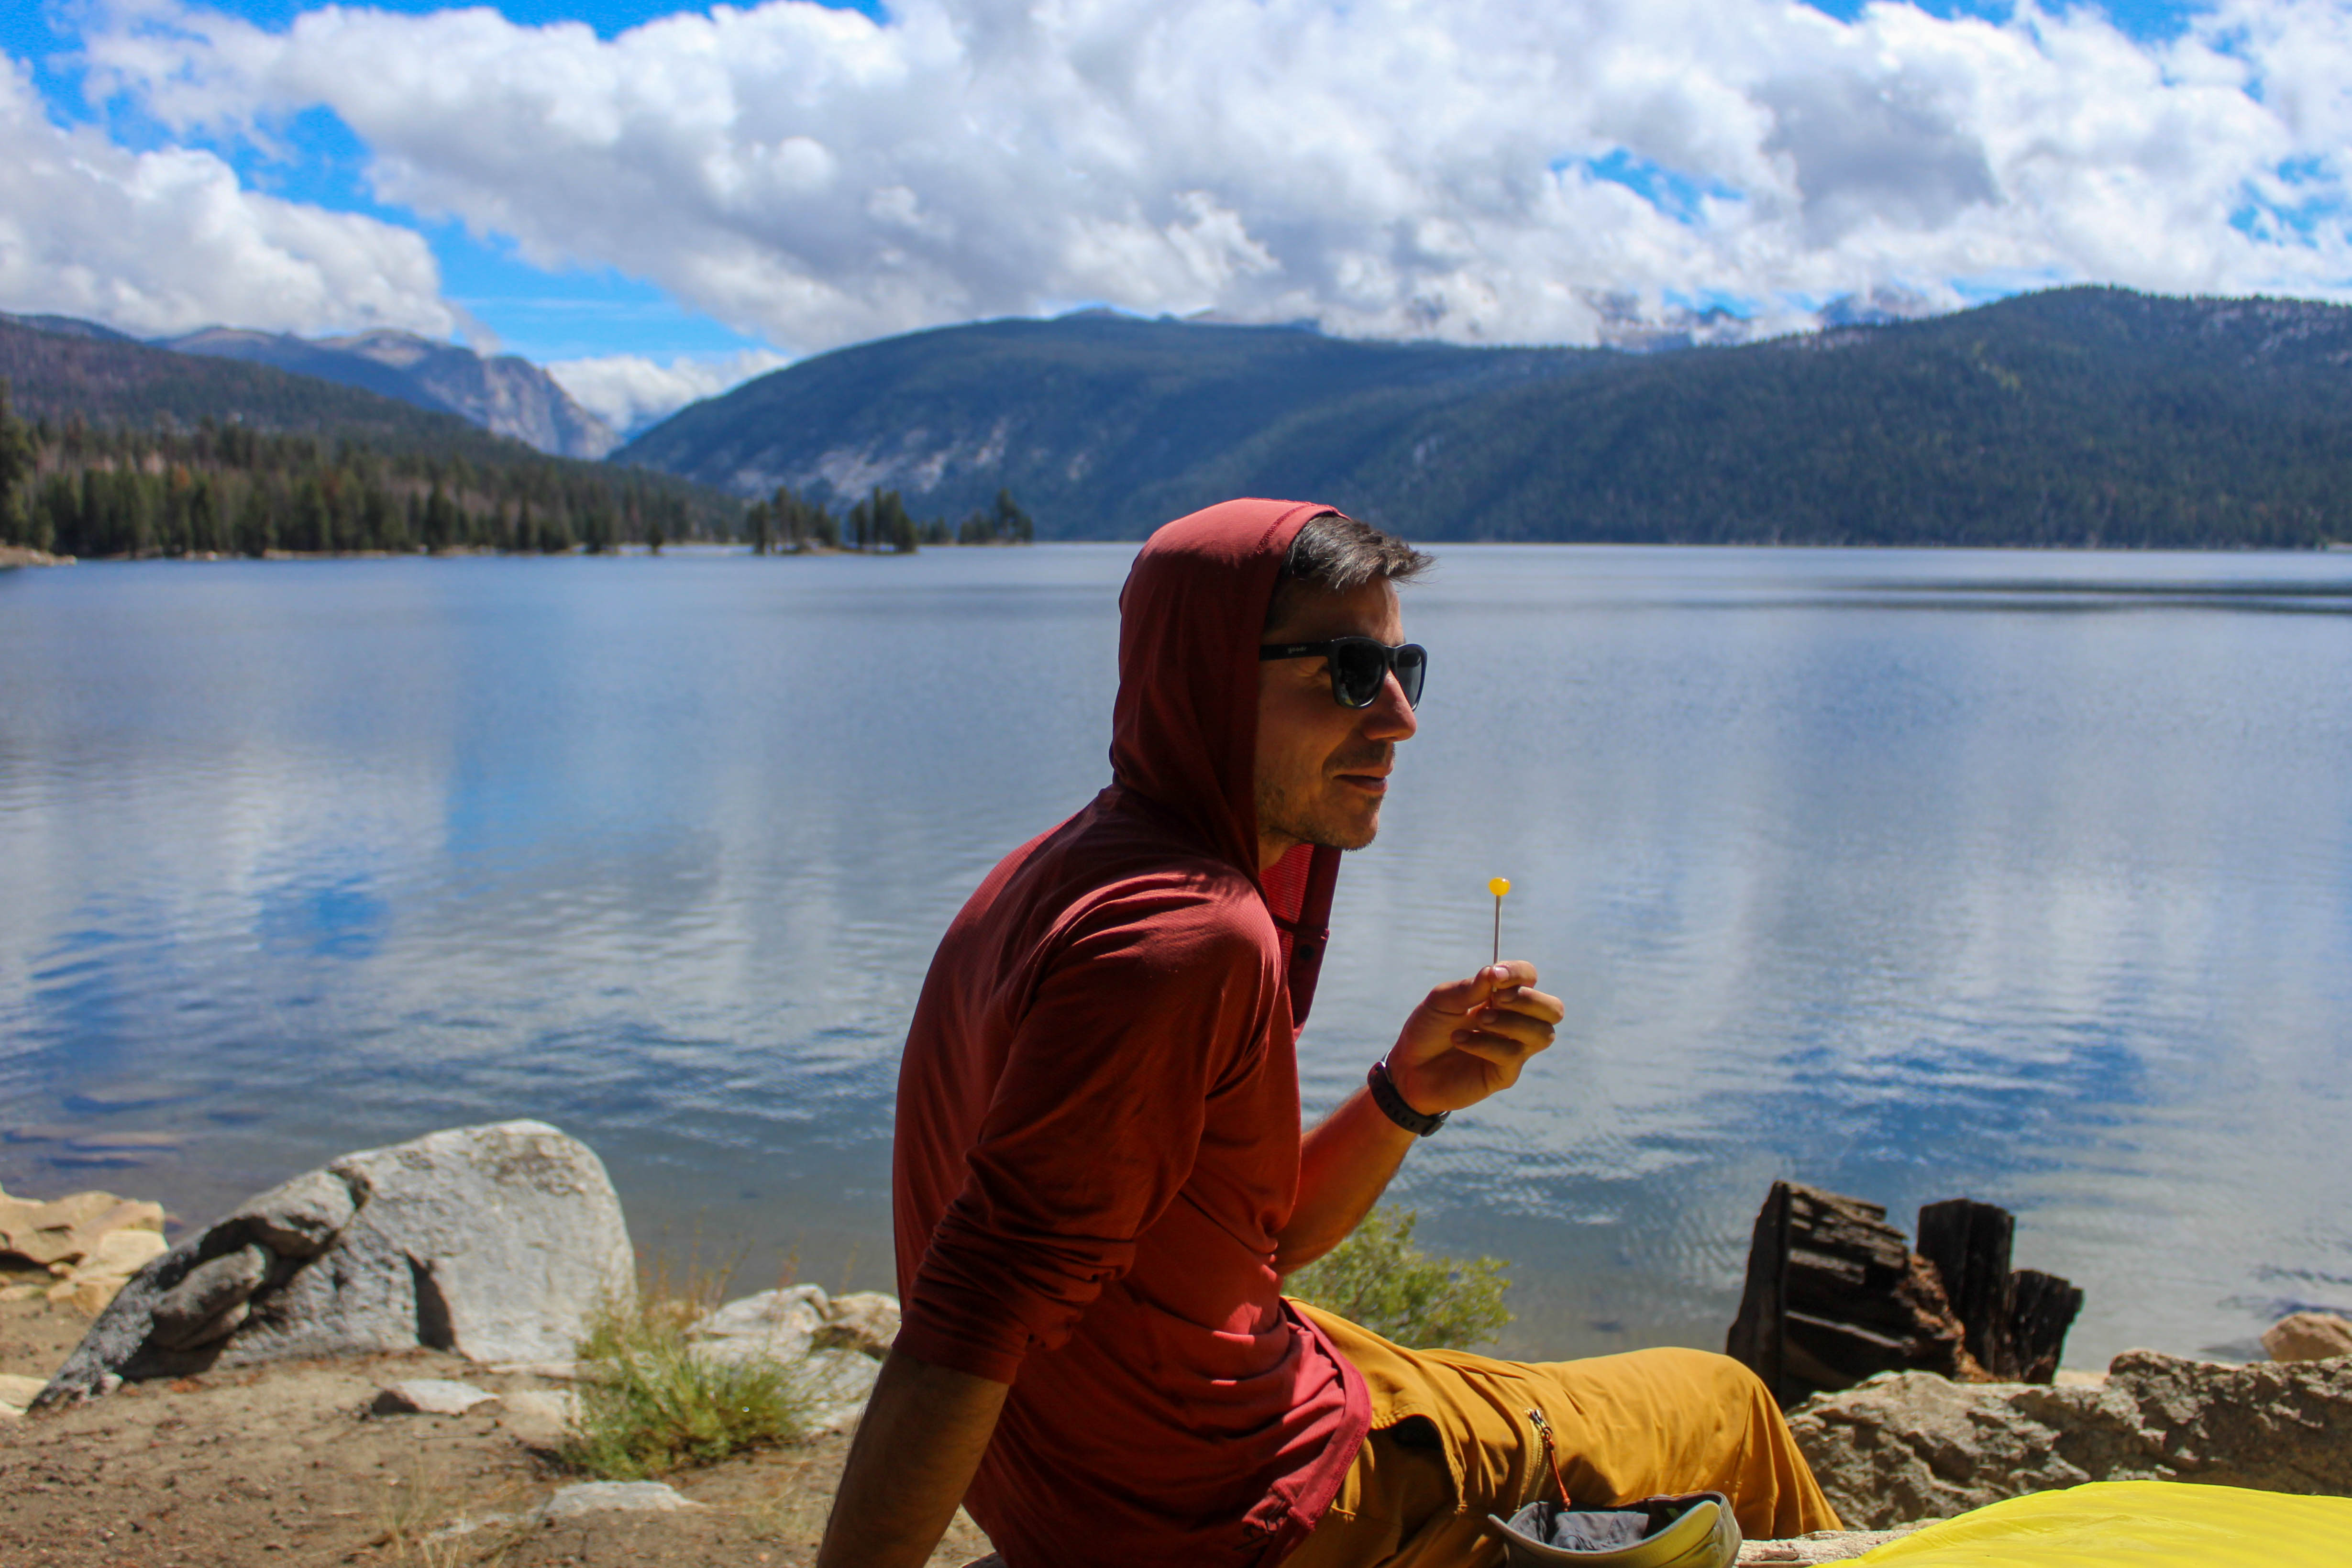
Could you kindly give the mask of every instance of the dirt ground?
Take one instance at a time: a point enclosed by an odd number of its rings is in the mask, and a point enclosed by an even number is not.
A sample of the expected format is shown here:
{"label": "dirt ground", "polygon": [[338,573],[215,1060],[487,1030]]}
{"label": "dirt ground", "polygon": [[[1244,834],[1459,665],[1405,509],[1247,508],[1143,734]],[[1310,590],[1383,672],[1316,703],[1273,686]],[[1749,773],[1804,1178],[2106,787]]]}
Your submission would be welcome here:
{"label": "dirt ground", "polygon": [[[0,1422],[0,1558],[11,1568],[247,1568],[262,1563],[612,1568],[786,1568],[811,1563],[848,1442],[836,1435],[665,1478],[699,1509],[662,1514],[606,1513],[534,1527],[498,1524],[435,1538],[447,1525],[493,1513],[522,1514],[562,1486],[588,1478],[567,1472],[553,1456],[559,1431],[548,1416],[484,1405],[466,1416],[365,1415],[384,1384],[417,1377],[457,1377],[495,1394],[566,1386],[536,1377],[491,1373],[453,1356],[422,1351],[404,1355],[285,1364],[134,1385],[79,1408]],[[37,1303],[0,1304],[0,1373],[44,1378],[61,1363],[88,1324],[77,1315]],[[962,1515],[932,1562],[940,1568],[969,1563],[989,1551],[984,1536]]]}
{"label": "dirt ground", "polygon": [[[663,1514],[604,1513],[534,1526],[515,1521],[562,1487],[583,1479],[556,1458],[561,1431],[551,1416],[518,1406],[484,1405],[463,1416],[365,1414],[385,1384],[414,1378],[454,1378],[501,1395],[567,1387],[539,1376],[494,1373],[451,1355],[422,1351],[398,1355],[286,1363],[128,1386],[85,1406],[15,1419],[0,1415],[0,1564],[7,1568],[273,1568],[279,1564],[419,1565],[425,1568],[803,1568],[812,1563],[849,1441],[836,1434],[664,1478],[698,1508]],[[64,1308],[0,1302],[0,1375],[47,1378],[79,1342],[87,1321]],[[1742,1563],[1814,1563],[1848,1558],[1889,1537],[1860,1534],[1799,1543],[1749,1542]],[[931,1568],[961,1568],[989,1552],[986,1537],[961,1511]]]}

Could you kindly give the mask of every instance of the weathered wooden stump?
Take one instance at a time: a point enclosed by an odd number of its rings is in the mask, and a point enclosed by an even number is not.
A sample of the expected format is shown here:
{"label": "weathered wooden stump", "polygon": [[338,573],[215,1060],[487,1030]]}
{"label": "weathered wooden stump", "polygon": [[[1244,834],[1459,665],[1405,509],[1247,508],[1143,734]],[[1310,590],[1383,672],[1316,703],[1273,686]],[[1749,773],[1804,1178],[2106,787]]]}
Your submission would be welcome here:
{"label": "weathered wooden stump", "polygon": [[1994,1375],[2008,1374],[2006,1352],[2012,1289],[2010,1261],[2014,1230],[2013,1217],[2000,1207],[1963,1198],[1923,1205],[1918,1214],[1918,1253],[1937,1268],[1950,1304],[1964,1326],[1966,1348],[1979,1363]]}
{"label": "weathered wooden stump", "polygon": [[1842,1390],[1884,1371],[1927,1370],[1958,1381],[2051,1381],[2082,1293],[2057,1277],[2009,1268],[2014,1219],[1996,1206],[1956,1199],[1921,1210],[1921,1251],[1915,1254],[1880,1205],[1796,1184],[1776,1182],[1756,1222],[1742,1302],[1727,1339],[1727,1352],[1753,1369],[1785,1406],[1817,1393]]}
{"label": "weathered wooden stump", "polygon": [[1965,1329],[1969,1352],[1992,1374],[2003,1380],[2048,1384],[2054,1375],[2065,1336],[2081,1307],[2083,1293],[2063,1279],[2036,1271],[2011,1269],[2013,1216],[1995,1205],[1967,1199],[1954,1199],[1924,1206],[1919,1213],[1919,1252],[1937,1268]]}

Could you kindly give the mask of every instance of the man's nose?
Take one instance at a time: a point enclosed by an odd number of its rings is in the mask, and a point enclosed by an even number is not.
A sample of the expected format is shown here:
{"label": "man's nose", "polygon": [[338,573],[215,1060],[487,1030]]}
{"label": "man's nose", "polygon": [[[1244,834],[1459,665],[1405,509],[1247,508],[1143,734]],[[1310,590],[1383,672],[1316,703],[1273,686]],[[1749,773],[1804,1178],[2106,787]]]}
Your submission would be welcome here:
{"label": "man's nose", "polygon": [[1397,678],[1392,672],[1386,675],[1381,693],[1366,710],[1363,731],[1368,739],[1394,743],[1411,738],[1417,731],[1417,720]]}

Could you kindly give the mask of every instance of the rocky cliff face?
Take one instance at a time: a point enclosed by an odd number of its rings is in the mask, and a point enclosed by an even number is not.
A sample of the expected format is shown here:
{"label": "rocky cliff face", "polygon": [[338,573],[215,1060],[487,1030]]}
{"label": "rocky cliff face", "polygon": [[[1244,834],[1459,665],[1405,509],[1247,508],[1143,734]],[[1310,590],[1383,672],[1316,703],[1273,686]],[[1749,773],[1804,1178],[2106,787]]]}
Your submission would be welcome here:
{"label": "rocky cliff face", "polygon": [[153,344],[180,353],[258,363],[363,389],[431,410],[455,414],[473,424],[556,456],[599,459],[619,444],[614,433],[579,405],[543,369],[516,355],[484,357],[465,347],[389,330],[320,340],[237,329],[212,328]]}
{"label": "rocky cliff face", "polygon": [[458,345],[429,341],[404,331],[380,331],[324,341],[320,344],[395,371],[467,420],[555,455],[599,459],[619,444],[619,437],[598,418],[585,411],[541,367],[516,355],[482,356]]}

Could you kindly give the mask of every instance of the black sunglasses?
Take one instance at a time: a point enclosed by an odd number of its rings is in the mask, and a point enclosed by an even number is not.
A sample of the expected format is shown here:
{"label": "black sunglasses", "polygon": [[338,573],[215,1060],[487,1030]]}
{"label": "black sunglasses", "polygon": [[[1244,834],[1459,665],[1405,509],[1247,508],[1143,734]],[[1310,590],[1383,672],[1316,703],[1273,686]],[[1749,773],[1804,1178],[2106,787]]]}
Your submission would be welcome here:
{"label": "black sunglasses", "polygon": [[1261,646],[1260,661],[1311,657],[1327,657],[1334,700],[1344,708],[1361,709],[1370,706],[1378,697],[1389,674],[1393,673],[1410,707],[1417,708],[1426,672],[1427,656],[1424,647],[1411,643],[1391,647],[1370,637],[1352,636],[1309,643]]}

